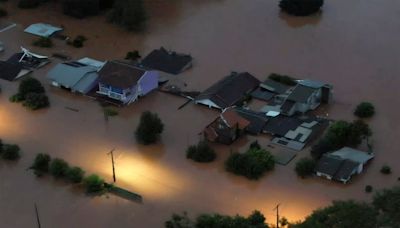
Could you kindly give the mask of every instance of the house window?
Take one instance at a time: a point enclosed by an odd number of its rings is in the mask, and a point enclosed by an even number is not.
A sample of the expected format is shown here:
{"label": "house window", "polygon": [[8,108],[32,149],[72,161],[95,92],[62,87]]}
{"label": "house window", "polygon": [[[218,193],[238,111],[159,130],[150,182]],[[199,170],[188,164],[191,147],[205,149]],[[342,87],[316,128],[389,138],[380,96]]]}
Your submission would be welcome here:
{"label": "house window", "polygon": [[122,98],[121,94],[116,93],[112,92],[109,94],[109,98],[110,97],[114,99],[121,100]]}
{"label": "house window", "polygon": [[101,93],[108,93],[109,91],[109,89],[108,88],[101,85],[100,84],[100,88],[99,88]]}

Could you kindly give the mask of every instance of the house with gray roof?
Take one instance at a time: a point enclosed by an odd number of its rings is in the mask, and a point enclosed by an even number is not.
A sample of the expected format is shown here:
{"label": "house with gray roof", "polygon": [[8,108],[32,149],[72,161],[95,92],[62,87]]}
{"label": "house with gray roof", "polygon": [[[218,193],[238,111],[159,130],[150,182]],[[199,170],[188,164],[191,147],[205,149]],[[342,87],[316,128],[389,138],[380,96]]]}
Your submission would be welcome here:
{"label": "house with gray roof", "polygon": [[234,106],[242,101],[248,95],[259,86],[260,82],[259,80],[249,73],[247,72],[240,73],[232,72],[231,74],[225,77],[204,91],[199,96],[195,98],[195,103],[204,105],[210,108],[216,108],[222,110]]}
{"label": "house with gray roof", "polygon": [[74,62],[70,62],[62,63],[58,64],[48,72],[47,77],[51,82],[52,85],[56,87],[66,88],[74,92],[85,94],[87,93],[97,85],[98,78],[97,69],[91,66],[86,65],[82,63],[73,61]]}
{"label": "house with gray roof", "polygon": [[281,106],[281,113],[288,116],[292,116],[296,113],[304,113],[308,111],[316,109],[321,103],[328,103],[331,98],[332,86],[330,85],[315,81],[309,80],[300,80],[297,85],[293,88]]}
{"label": "house with gray roof", "polygon": [[323,177],[329,180],[334,180],[339,181],[346,184],[350,180],[353,175],[359,174],[363,171],[364,167],[374,156],[365,152],[346,147],[331,153],[324,154],[318,162],[316,166],[315,171],[317,176]]}
{"label": "house with gray roof", "polygon": [[24,32],[34,35],[47,38],[58,32],[63,30],[63,28],[57,27],[49,24],[43,23],[34,23],[36,24],[32,24],[25,29]]}

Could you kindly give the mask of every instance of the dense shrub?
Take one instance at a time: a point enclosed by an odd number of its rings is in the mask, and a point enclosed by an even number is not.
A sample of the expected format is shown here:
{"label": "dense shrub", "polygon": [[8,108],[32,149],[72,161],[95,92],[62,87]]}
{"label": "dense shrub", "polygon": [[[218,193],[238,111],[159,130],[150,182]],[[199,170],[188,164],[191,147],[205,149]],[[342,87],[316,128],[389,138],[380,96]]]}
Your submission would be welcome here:
{"label": "dense shrub", "polygon": [[79,167],[73,167],[69,169],[68,170],[66,174],[66,175],[69,180],[74,183],[78,183],[82,182],[84,175],[85,172]]}
{"label": "dense shrub", "polygon": [[136,61],[141,58],[141,57],[138,51],[136,49],[135,51],[131,51],[127,52],[126,56],[125,57],[126,60],[129,60]]}
{"label": "dense shrub", "polygon": [[210,147],[206,141],[201,141],[196,145],[191,145],[186,151],[186,157],[189,159],[191,159],[198,162],[204,162],[202,163],[214,161],[216,157],[216,154],[214,150]]}
{"label": "dense shrub", "polygon": [[373,204],[376,210],[378,210],[380,213],[378,217],[379,227],[400,227],[400,186],[389,189],[385,189],[376,193],[373,200]]}
{"label": "dense shrub", "polygon": [[20,96],[20,101],[25,100],[27,94],[32,93],[44,93],[45,91],[45,90],[41,83],[37,79],[30,77],[29,77],[22,80],[19,86],[18,92],[18,96]]}
{"label": "dense shrub", "polygon": [[47,95],[46,95],[42,93],[30,93],[26,95],[25,100],[23,103],[24,106],[30,108],[28,109],[35,110],[40,109],[48,107],[50,103],[49,102]]}
{"label": "dense shrub", "polygon": [[249,148],[252,149],[261,149],[261,147],[257,140],[256,140],[250,144]]}
{"label": "dense shrub", "polygon": [[10,145],[8,144],[4,144],[3,147],[1,155],[3,159],[10,160],[16,160],[20,158],[20,150],[19,146],[14,144]]}
{"label": "dense shrub", "polygon": [[279,4],[279,5],[281,9],[289,14],[297,16],[307,16],[315,13],[319,11],[322,6],[324,2],[323,0],[281,0]]}
{"label": "dense shrub", "polygon": [[140,122],[135,132],[135,135],[138,142],[143,144],[146,145],[153,143],[155,143],[158,139],[164,128],[164,126],[161,120],[156,113],[152,113],[148,111],[146,111],[141,114]]}
{"label": "dense shrub", "polygon": [[95,193],[100,192],[104,190],[104,180],[100,178],[100,177],[94,174],[92,174],[84,179],[84,183],[86,187],[86,191],[89,193]]}
{"label": "dense shrub", "polygon": [[147,15],[143,0],[116,0],[111,11],[109,17],[110,22],[120,25],[124,27],[129,30],[136,31],[142,31],[145,27],[145,23],[147,19]]}
{"label": "dense shrub", "polygon": [[36,46],[45,48],[49,48],[53,47],[53,43],[51,39],[47,37],[41,37],[39,38],[33,42],[33,45]]}
{"label": "dense shrub", "polygon": [[37,156],[36,156],[33,164],[31,167],[33,170],[34,168],[35,173],[37,176],[41,176],[44,172],[45,173],[49,171],[49,164],[51,160],[51,158],[48,154],[44,154],[40,153],[41,154],[37,154]]}
{"label": "dense shrub", "polygon": [[63,0],[62,5],[64,15],[65,14],[74,17],[79,18],[83,18],[89,16],[97,15],[100,11],[100,4],[99,0]]}
{"label": "dense shrub", "polygon": [[365,118],[372,117],[375,113],[375,109],[372,103],[366,102],[361,102],[356,108],[354,112],[354,116],[355,115],[361,118]]}
{"label": "dense shrub", "polygon": [[313,174],[316,165],[316,161],[314,159],[308,158],[301,158],[296,164],[295,170],[298,176],[304,178]]}
{"label": "dense shrub", "polygon": [[373,188],[371,185],[367,185],[366,187],[365,185],[365,192],[369,193],[372,192]]}
{"label": "dense shrub", "polygon": [[74,40],[70,40],[66,43],[69,45],[71,45],[76,48],[80,48],[84,46],[84,42],[88,40],[87,39],[86,37],[82,35],[78,35],[78,36],[73,39]]}
{"label": "dense shrub", "polygon": [[237,153],[232,153],[229,157],[225,163],[226,170],[235,174],[244,176],[250,179],[259,179],[265,172],[273,169],[275,164],[273,156],[267,150],[261,149],[251,148],[247,152],[243,154]]}
{"label": "dense shrub", "polygon": [[41,0],[19,0],[18,5],[19,8],[26,9],[35,8],[39,6],[41,2]]}
{"label": "dense shrub", "polygon": [[268,78],[274,81],[291,86],[293,86],[297,84],[297,82],[292,78],[290,76],[277,74],[275,73],[271,73],[273,74],[270,74]]}
{"label": "dense shrub", "polygon": [[380,170],[381,173],[387,175],[392,173],[391,168],[390,166],[386,165],[384,165]]}
{"label": "dense shrub", "polygon": [[58,178],[65,177],[69,169],[69,166],[67,162],[62,159],[57,158],[53,160],[52,160],[50,164],[50,172],[54,177]]}

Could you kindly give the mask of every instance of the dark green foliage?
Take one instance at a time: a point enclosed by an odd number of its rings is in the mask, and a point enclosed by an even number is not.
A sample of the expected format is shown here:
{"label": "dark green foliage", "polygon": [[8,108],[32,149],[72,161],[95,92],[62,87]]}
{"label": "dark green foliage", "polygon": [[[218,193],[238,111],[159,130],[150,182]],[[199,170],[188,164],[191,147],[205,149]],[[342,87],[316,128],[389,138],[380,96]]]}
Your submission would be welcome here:
{"label": "dark green foliage", "polygon": [[392,173],[391,168],[390,166],[386,165],[384,165],[380,170],[381,173],[387,175]]}
{"label": "dark green foliage", "polygon": [[100,11],[100,4],[99,0],[63,0],[62,4],[63,12],[64,14],[77,18],[83,18],[89,16],[97,15]]}
{"label": "dark green foliage", "polygon": [[378,219],[380,227],[400,227],[400,186],[390,189],[386,189],[382,191],[376,193],[373,200],[373,204],[376,209],[380,212]]}
{"label": "dark green foliage", "polygon": [[360,203],[352,201],[334,201],[332,205],[325,208],[319,209],[315,211],[309,216],[302,223],[291,226],[293,228],[325,228],[329,227],[336,228],[353,228],[357,227],[368,228],[377,228],[377,220],[376,218],[377,214],[376,210],[368,204],[364,203]]}
{"label": "dark green foliage", "polygon": [[293,86],[297,84],[297,82],[292,78],[290,76],[277,74],[275,73],[273,73],[269,75],[268,78],[272,80],[280,83],[285,84],[289,86]]}
{"label": "dark green foliage", "polygon": [[35,174],[38,176],[40,176],[44,173],[48,172],[49,168],[49,164],[51,160],[51,158],[48,154],[44,154],[40,153],[41,154],[37,154],[37,157],[36,155],[33,165],[30,167],[35,170]]}
{"label": "dark green foliage", "polygon": [[70,40],[66,43],[69,45],[71,45],[76,48],[80,48],[84,46],[84,42],[88,40],[87,39],[86,37],[82,35],[78,35],[78,36],[73,39],[74,40]]}
{"label": "dark green foliage", "polygon": [[6,11],[5,9],[0,7],[0,17],[4,17],[8,15],[7,9]]}
{"label": "dark green foliage", "polygon": [[141,58],[141,57],[138,51],[136,49],[135,51],[131,51],[127,53],[125,59],[128,60],[136,61]]}
{"label": "dark green foliage", "polygon": [[35,8],[39,6],[41,2],[40,0],[19,0],[18,5],[18,7],[24,9],[28,9]]}
{"label": "dark green foliage", "polygon": [[104,180],[102,179],[98,176],[94,174],[92,174],[84,179],[84,185],[85,183],[87,193],[96,193],[100,192],[104,190]]}
{"label": "dark green foliage", "polygon": [[141,114],[140,122],[135,132],[135,135],[138,142],[143,144],[146,145],[153,143],[155,143],[158,139],[164,128],[164,126],[161,120],[156,113],[152,113],[148,111],[146,111]]}
{"label": "dark green foliage", "polygon": [[51,39],[47,37],[41,37],[39,38],[33,42],[33,45],[36,46],[45,48],[49,48],[53,47],[53,43]]}
{"label": "dark green foliage", "polygon": [[196,145],[191,145],[186,151],[186,158],[191,159],[197,162],[201,162],[204,163],[213,161],[216,157],[216,154],[214,150],[210,147],[206,141],[201,141]]}
{"label": "dark green foliage", "polygon": [[104,115],[110,117],[117,116],[119,114],[118,111],[113,108],[109,107],[106,107],[102,110],[104,111]]}
{"label": "dark green foliage", "polygon": [[35,110],[40,109],[48,107],[50,103],[49,102],[47,95],[46,95],[43,93],[30,93],[26,95],[25,100],[23,103],[24,106],[30,108],[28,109]]}
{"label": "dark green foliage", "polygon": [[232,228],[268,228],[268,226],[265,222],[265,217],[258,211],[254,211],[251,215],[246,218],[238,215],[234,216],[229,216],[217,214],[204,214],[197,217],[195,227],[198,228],[225,228],[223,227]]}
{"label": "dark green foliage", "polygon": [[369,193],[372,192],[373,188],[371,185],[367,185],[366,187],[365,185],[365,192]]}
{"label": "dark green foliage", "polygon": [[8,160],[16,160],[20,158],[20,149],[18,145],[12,144],[6,144],[2,146],[2,150],[1,155],[2,158]]}
{"label": "dark green foliage", "polygon": [[250,144],[249,148],[252,149],[261,149],[261,147],[257,140],[256,140]]}
{"label": "dark green foliage", "polygon": [[308,158],[301,158],[296,164],[295,170],[298,176],[304,178],[313,174],[316,165],[316,161],[314,159]]}
{"label": "dark green foliage", "polygon": [[19,87],[18,91],[17,96],[19,96],[21,101],[22,101],[26,99],[26,95],[30,93],[44,93],[45,91],[45,90],[41,83],[37,79],[30,77],[23,79],[20,84]]}
{"label": "dark green foliage", "polygon": [[366,102],[361,102],[356,108],[354,112],[354,116],[355,115],[361,118],[365,118],[372,117],[375,113],[375,109],[372,103]]}
{"label": "dark green foliage", "polygon": [[0,140],[0,156],[3,150],[3,143],[1,139]]}
{"label": "dark green foliage", "polygon": [[84,175],[85,172],[79,167],[71,167],[73,168],[69,168],[66,174],[67,178],[72,182],[74,183],[78,183],[82,182]]}
{"label": "dark green foliage", "polygon": [[363,140],[371,136],[372,132],[367,124],[361,120],[356,120],[351,123],[344,121],[338,121],[332,124],[329,128],[326,134],[311,150],[311,154],[315,159],[319,159],[324,153],[335,150],[339,149],[345,146],[354,147],[358,146]]}
{"label": "dark green foliage", "polygon": [[259,179],[265,172],[273,169],[275,164],[273,156],[267,151],[263,149],[259,149],[253,148],[254,149],[249,149],[246,153],[242,154],[238,153],[232,153],[226,161],[225,164],[226,170],[235,174],[244,176],[250,179]]}
{"label": "dark green foliage", "polygon": [[324,2],[323,0],[281,0],[279,4],[279,5],[281,9],[289,14],[296,16],[307,16],[315,13],[319,11],[322,6]]}
{"label": "dark green foliage", "polygon": [[110,22],[120,25],[131,31],[142,31],[145,27],[145,23],[147,19],[147,15],[143,0],[116,0],[111,11],[109,17]]}
{"label": "dark green foliage", "polygon": [[53,160],[52,160],[50,164],[50,172],[54,177],[58,178],[65,177],[69,169],[69,166],[67,162],[62,159],[57,158]]}
{"label": "dark green foliage", "polygon": [[194,226],[193,222],[191,221],[186,212],[185,211],[182,215],[178,214],[173,214],[170,220],[166,221],[164,224],[165,228],[193,228]]}
{"label": "dark green foliage", "polygon": [[112,7],[115,1],[116,0],[99,0],[99,8],[102,10],[107,9]]}

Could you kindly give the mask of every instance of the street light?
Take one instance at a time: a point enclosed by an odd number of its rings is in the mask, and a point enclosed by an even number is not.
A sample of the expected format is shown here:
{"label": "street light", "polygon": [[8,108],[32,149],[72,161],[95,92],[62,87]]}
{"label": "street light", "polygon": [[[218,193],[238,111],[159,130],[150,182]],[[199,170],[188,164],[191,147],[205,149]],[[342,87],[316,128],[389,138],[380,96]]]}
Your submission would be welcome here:
{"label": "street light", "polygon": [[112,168],[113,174],[113,180],[115,184],[116,181],[115,169],[114,162],[114,153],[113,153],[115,150],[115,148],[113,149],[108,153],[106,154],[111,155]]}

